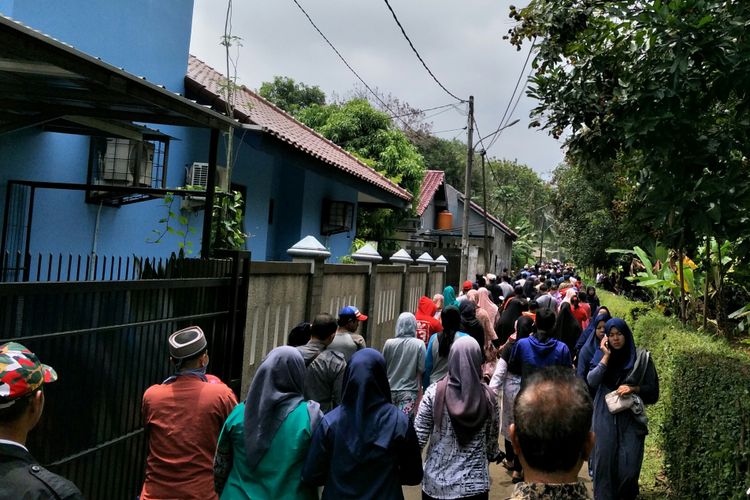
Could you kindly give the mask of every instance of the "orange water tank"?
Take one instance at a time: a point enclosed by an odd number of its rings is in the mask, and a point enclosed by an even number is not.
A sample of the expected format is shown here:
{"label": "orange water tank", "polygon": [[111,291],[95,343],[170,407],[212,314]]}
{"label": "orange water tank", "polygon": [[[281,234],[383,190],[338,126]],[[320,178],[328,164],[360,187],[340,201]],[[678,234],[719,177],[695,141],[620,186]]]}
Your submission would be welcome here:
{"label": "orange water tank", "polygon": [[453,226],[452,222],[453,218],[452,213],[447,210],[443,210],[437,214],[436,229],[441,230],[450,230]]}

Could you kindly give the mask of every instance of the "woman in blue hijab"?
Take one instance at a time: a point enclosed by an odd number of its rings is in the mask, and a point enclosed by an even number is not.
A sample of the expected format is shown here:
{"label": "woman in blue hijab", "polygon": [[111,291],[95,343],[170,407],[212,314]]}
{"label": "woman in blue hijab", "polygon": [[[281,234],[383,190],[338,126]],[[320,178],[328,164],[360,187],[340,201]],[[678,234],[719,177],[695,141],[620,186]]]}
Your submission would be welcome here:
{"label": "woman in blue hijab", "polygon": [[592,363],[594,356],[599,349],[602,338],[604,337],[606,322],[612,318],[607,310],[602,308],[598,314],[583,334],[586,337],[580,348],[577,360],[577,375],[585,381],[589,371],[593,368]]}
{"label": "woman in blue hijab", "polygon": [[423,475],[420,451],[415,432],[407,416],[391,403],[391,395],[383,356],[375,349],[367,348],[356,352],[352,357],[345,371],[341,405],[325,415],[314,434],[313,439],[302,474],[303,481],[318,486],[324,486],[322,499],[403,499],[402,484],[415,485],[420,483]]}
{"label": "woman in blue hijab", "polygon": [[[636,348],[632,333],[625,321],[619,318],[611,318],[605,325],[605,335],[594,357],[591,371],[587,374],[587,381],[591,389],[596,391],[594,402],[593,424],[596,440],[592,456],[594,496],[597,500],[622,499],[635,499],[639,494],[638,480],[642,463],[645,437],[648,431],[644,405],[656,403],[659,395],[659,385],[656,369],[648,351]],[[632,399],[633,403],[630,408],[612,414],[604,397],[615,390],[618,396]]]}

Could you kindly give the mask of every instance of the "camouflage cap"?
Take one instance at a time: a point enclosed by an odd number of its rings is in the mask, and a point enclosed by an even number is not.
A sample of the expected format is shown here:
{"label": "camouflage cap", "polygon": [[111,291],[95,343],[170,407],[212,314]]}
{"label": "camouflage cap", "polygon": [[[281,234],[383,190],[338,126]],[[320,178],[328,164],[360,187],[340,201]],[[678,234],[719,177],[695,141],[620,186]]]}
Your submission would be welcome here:
{"label": "camouflage cap", "polygon": [[0,409],[9,407],[18,399],[36,390],[44,384],[57,380],[57,374],[51,367],[41,363],[37,356],[20,343],[12,342],[0,346]]}

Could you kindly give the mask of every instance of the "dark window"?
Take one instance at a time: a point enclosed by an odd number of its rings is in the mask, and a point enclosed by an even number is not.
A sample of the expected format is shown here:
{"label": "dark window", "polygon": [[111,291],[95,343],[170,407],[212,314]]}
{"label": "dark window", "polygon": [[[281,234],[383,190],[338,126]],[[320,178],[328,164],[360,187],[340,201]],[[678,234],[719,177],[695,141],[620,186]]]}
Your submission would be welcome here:
{"label": "dark window", "polygon": [[323,211],[321,221],[321,235],[328,235],[350,231],[353,225],[353,221],[354,207],[353,203],[340,201],[324,200],[323,207]]}
{"label": "dark window", "polygon": [[274,199],[272,198],[270,199],[269,199],[268,220],[268,225],[272,225],[273,224],[274,214]]}

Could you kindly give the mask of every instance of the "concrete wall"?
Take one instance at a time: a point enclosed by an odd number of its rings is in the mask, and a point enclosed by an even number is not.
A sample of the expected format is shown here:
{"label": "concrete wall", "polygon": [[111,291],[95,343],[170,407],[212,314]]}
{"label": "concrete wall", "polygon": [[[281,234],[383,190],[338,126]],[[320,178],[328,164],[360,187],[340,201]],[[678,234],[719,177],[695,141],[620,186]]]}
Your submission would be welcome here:
{"label": "concrete wall", "polygon": [[442,294],[445,287],[445,275],[446,277],[445,269],[439,266],[434,266],[436,267],[431,267],[429,277],[429,292],[428,296],[431,298],[436,294]]}
{"label": "concrete wall", "polygon": [[369,308],[365,302],[367,286],[367,266],[339,264],[326,264],[324,268],[323,292],[321,302],[323,308],[322,312],[327,312],[336,316],[341,308],[348,305],[356,306],[364,315],[371,315]]}
{"label": "concrete wall", "polygon": [[310,316],[306,311],[306,297],[311,277],[309,264],[264,262],[251,264],[246,325],[245,331],[242,394],[246,394],[253,375],[267,353],[275,347],[285,344],[289,331],[296,325],[303,321],[309,321]]}
{"label": "concrete wall", "polygon": [[372,330],[370,336],[371,346],[382,350],[386,340],[394,336],[396,320],[401,312],[402,294],[402,285],[404,274],[404,265],[378,265],[377,270],[376,302],[373,314],[370,318]]}
{"label": "concrete wall", "polygon": [[404,292],[406,296],[405,309],[403,310],[414,313],[417,309],[419,299],[427,293],[426,287],[427,283],[427,276],[428,268],[425,266],[410,266],[407,276],[407,280],[405,290]]}
{"label": "concrete wall", "polygon": [[[336,317],[340,308],[346,305],[354,305],[367,315],[366,338],[368,346],[381,350],[386,340],[394,336],[396,319],[402,311],[415,312],[420,296],[433,294],[427,288],[428,267],[424,266],[379,265],[371,267],[367,265],[309,263],[293,262],[251,262],[246,326],[245,331],[242,394],[246,393],[255,371],[270,350],[286,343],[288,333],[298,323],[311,320],[319,312],[328,312]],[[444,271],[442,267],[436,267],[429,272],[435,287],[442,287]]]}

